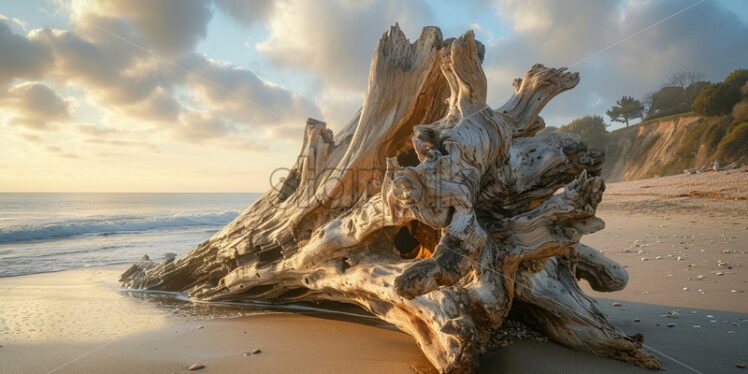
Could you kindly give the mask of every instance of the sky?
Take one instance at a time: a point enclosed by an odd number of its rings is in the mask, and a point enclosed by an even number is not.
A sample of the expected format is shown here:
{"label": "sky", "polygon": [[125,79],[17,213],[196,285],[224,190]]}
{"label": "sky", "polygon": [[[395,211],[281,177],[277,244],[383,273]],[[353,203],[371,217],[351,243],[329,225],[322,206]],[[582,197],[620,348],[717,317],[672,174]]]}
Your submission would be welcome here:
{"label": "sky", "polygon": [[485,68],[491,106],[499,107],[512,92],[511,82],[537,62],[550,66],[568,66],[582,75],[580,85],[554,99],[542,114],[549,126],[560,126],[584,115],[602,115],[623,95],[640,98],[657,89],[676,71],[698,71],[711,81],[720,81],[734,69],[748,66],[748,0],[477,0],[473,1],[419,0],[403,1],[387,0],[10,0],[0,2],[0,192],[262,192],[269,189],[272,170],[291,166],[297,157],[306,117],[324,120],[332,130],[339,130],[363,103],[371,55],[381,34],[397,22],[412,41],[424,26],[440,26],[445,37],[458,36],[471,28],[486,46]]}

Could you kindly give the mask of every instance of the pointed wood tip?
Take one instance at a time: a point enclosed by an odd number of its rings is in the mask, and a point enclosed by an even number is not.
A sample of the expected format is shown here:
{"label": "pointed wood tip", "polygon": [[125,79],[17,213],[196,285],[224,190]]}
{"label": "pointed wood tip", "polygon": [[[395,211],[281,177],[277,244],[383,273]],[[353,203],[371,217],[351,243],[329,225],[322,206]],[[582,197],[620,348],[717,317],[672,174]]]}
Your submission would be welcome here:
{"label": "pointed wood tip", "polygon": [[423,27],[419,36],[415,44],[422,44],[428,42],[438,48],[440,48],[443,44],[443,35],[439,27],[433,26],[427,26]]}
{"label": "pointed wood tip", "polygon": [[315,119],[311,117],[307,119],[306,123],[306,127],[309,128],[326,128],[326,122],[318,120]]}
{"label": "pointed wood tip", "polygon": [[309,144],[311,145],[316,133],[320,135],[323,142],[332,143],[334,138],[333,131],[326,128],[326,122],[314,119],[315,118],[308,118],[306,123],[305,132],[305,143]]}
{"label": "pointed wood tip", "polygon": [[379,42],[380,46],[383,42],[397,43],[404,42],[402,41],[408,42],[407,37],[401,29],[398,23],[394,23],[396,24],[392,26],[382,35]]}
{"label": "pointed wood tip", "polygon": [[444,41],[444,46],[450,46],[450,51],[448,51],[446,47],[444,51],[445,54],[450,53],[456,48],[460,47],[465,48],[469,50],[474,50],[474,52],[467,52],[470,53],[475,53],[481,63],[484,61],[485,53],[485,45],[479,41],[475,38],[475,34],[473,30],[469,30],[457,38],[450,38]]}
{"label": "pointed wood tip", "polygon": [[387,65],[395,67],[403,71],[409,71],[418,65],[423,57],[429,55],[433,50],[437,50],[443,46],[443,41],[441,31],[438,27],[428,26],[423,28],[417,40],[412,44],[397,23],[386,32],[382,36],[378,43],[372,62],[372,66],[376,66],[378,61],[384,61]]}

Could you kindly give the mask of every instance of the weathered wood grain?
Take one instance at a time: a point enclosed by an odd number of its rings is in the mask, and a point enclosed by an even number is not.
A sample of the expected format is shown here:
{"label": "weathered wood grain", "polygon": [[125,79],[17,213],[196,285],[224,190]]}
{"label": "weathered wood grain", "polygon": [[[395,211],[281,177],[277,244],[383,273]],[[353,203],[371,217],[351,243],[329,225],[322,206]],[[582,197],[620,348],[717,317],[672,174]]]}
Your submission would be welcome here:
{"label": "weathered wood grain", "polygon": [[604,155],[570,135],[533,136],[545,125],[539,113],[552,98],[578,84],[578,74],[536,65],[514,83],[515,93],[505,105],[495,110],[486,104],[487,82],[481,65],[485,47],[470,33],[444,40],[438,27],[426,27],[416,41],[411,44],[396,25],[381,37],[371,62],[369,84],[363,106],[337,136],[323,122],[311,119],[307,122],[301,152],[287,176],[226,227],[183,258],[156,264],[145,258],[122,275],[123,287],[178,291],[199,300],[260,300],[279,303],[300,301],[331,300],[356,304],[411,335],[435,368],[442,372],[474,372],[490,338],[510,312],[562,344],[650,368],[659,368],[659,361],[643,349],[640,340],[627,337],[609,321],[577,286],[575,276],[587,279],[596,290],[611,291],[623,288],[627,281],[626,271],[594,249],[579,244],[582,235],[602,229],[605,224],[594,215],[605,185],[599,174]]}

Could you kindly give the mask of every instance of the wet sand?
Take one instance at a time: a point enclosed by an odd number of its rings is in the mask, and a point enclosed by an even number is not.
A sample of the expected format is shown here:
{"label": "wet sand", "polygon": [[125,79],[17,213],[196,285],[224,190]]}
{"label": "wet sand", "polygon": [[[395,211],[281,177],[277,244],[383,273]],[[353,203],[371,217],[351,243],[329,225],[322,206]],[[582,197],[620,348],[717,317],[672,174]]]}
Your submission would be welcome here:
{"label": "wet sand", "polygon": [[[331,313],[307,310],[302,314],[263,311],[245,306],[193,303],[170,296],[119,292],[117,278],[125,267],[99,268],[0,279],[0,373],[172,373],[187,372],[192,363],[206,365],[198,372],[313,373],[429,373],[432,369],[409,336],[351,309],[350,313]],[[644,333],[647,346],[660,357],[668,373],[702,373],[742,372],[735,363],[748,364],[748,294],[748,281],[744,263],[748,231],[748,200],[728,200],[735,196],[748,195],[748,172],[728,172],[663,178],[609,185],[598,215],[606,221],[607,229],[584,238],[584,242],[599,249],[628,268],[631,281],[625,290],[609,294],[595,293],[582,283],[613,322],[628,334]],[[485,353],[480,372],[529,373],[644,373],[648,371],[609,359],[571,350],[553,343],[523,341]],[[691,193],[695,182],[703,190],[708,182],[723,195]],[[670,312],[678,312],[678,318],[665,317]],[[688,196],[665,197],[661,194]],[[612,306],[614,298],[621,306]]]}
{"label": "wet sand", "polygon": [[[307,311],[302,315],[282,312],[265,312],[241,306],[190,303],[170,296],[126,293],[120,292],[113,281],[123,268],[82,270],[0,279],[0,292],[3,302],[0,306],[0,373],[124,373],[141,372],[168,373],[189,372],[188,367],[198,363],[206,366],[199,372],[318,373],[431,373],[432,369],[410,337],[370,318],[352,313],[327,313]],[[649,346],[703,373],[735,370],[735,362],[745,362],[748,337],[743,326],[748,323],[748,314],[664,306],[622,301],[620,307],[612,307],[612,300],[600,299],[600,306],[616,325],[629,334],[643,332]],[[505,348],[492,350],[483,359],[480,372],[535,373],[599,372],[604,373],[643,373],[647,371],[614,360],[573,351],[553,343],[521,341]],[[694,372],[661,355],[668,372],[683,373]],[[663,315],[675,310],[681,314],[679,318],[668,318]],[[669,323],[678,323],[677,327],[665,327]],[[260,348],[260,353],[250,354]]]}

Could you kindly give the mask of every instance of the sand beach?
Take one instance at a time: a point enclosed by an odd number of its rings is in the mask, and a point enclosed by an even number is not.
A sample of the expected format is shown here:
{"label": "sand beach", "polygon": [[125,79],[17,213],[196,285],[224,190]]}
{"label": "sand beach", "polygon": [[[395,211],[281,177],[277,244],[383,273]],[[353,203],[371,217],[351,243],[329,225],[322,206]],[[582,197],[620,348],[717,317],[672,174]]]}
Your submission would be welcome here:
{"label": "sand beach", "polygon": [[[311,306],[289,310],[243,305],[195,303],[171,295],[127,292],[120,289],[117,280],[127,266],[114,266],[0,278],[0,373],[182,373],[197,363],[205,373],[247,372],[254,373],[431,373],[433,369],[410,337],[354,308],[328,310]],[[609,184],[597,214],[606,222],[606,229],[585,238],[584,243],[600,249],[627,268],[631,281],[623,291],[607,294],[593,292],[583,281],[584,290],[597,298],[601,309],[628,334],[643,333],[647,347],[661,359],[668,373],[719,373],[742,372],[738,366],[748,363],[748,273],[745,268],[748,237],[748,172],[736,171],[677,176]],[[480,373],[570,373],[574,372],[643,373],[647,371],[609,359],[567,349],[554,343],[523,340],[505,347],[492,349],[483,356]]]}

